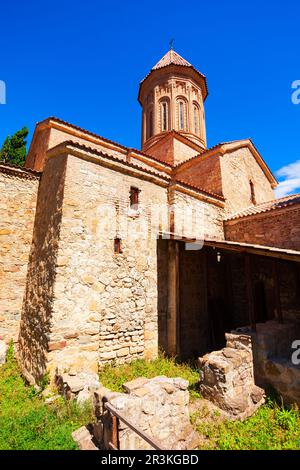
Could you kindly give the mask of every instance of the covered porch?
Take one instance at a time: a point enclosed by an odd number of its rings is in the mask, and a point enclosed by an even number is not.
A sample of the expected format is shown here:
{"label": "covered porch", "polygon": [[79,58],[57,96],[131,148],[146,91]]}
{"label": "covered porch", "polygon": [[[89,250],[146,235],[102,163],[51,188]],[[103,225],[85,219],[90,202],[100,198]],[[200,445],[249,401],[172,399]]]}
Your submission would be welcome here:
{"label": "covered porch", "polygon": [[290,321],[300,322],[300,253],[296,251],[220,240],[205,240],[202,248],[198,247],[195,240],[176,239],[173,235],[173,239],[159,238],[158,243],[158,299],[159,347],[170,355],[175,355],[184,361],[196,358],[212,351],[221,349],[226,345],[225,333],[248,325],[254,333],[258,325],[273,320],[279,323]]}

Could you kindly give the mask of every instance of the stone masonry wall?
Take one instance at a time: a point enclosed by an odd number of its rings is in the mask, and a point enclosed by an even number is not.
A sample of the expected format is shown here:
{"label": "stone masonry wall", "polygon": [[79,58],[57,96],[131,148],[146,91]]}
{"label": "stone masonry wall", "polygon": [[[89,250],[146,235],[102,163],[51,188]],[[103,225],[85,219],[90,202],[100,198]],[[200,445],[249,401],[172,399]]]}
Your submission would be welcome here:
{"label": "stone masonry wall", "polygon": [[[96,370],[99,365],[112,360],[122,363],[136,357],[154,358],[157,353],[157,242],[158,225],[152,234],[147,228],[145,237],[141,230],[150,220],[151,207],[156,204],[167,205],[167,192],[165,188],[154,184],[69,155],[68,159],[59,246],[55,282],[51,332],[49,340],[49,368],[54,369],[58,364],[62,369]],[[129,195],[131,185],[140,189],[139,199],[139,212],[129,210]],[[114,237],[121,238],[122,253],[114,254]],[[163,219],[156,222],[162,229],[167,231],[167,227]]]}
{"label": "stone masonry wall", "polygon": [[[130,149],[110,143],[100,137],[92,136],[82,131],[78,134],[72,127],[67,127],[64,129],[58,129],[54,127],[41,128],[37,128],[26,160],[26,167],[41,171],[43,170],[46,157],[46,151],[64,142],[69,141],[87,146],[124,161],[129,160],[140,167],[150,170],[153,170],[153,160],[150,165],[145,157],[142,161],[136,157],[139,152],[135,151],[131,152]],[[162,165],[154,171],[164,173]]]}
{"label": "stone masonry wall", "polygon": [[264,245],[296,250],[300,250],[300,207],[298,205],[292,208],[286,208],[282,210],[275,210],[265,213],[257,215],[241,218],[234,220],[225,221],[224,225],[225,231],[225,236],[227,240]]}
{"label": "stone masonry wall", "polygon": [[174,219],[174,232],[178,235],[184,237],[196,238],[198,240],[202,240],[205,238],[209,238],[224,239],[224,231],[223,227],[224,209],[215,205],[206,202],[176,190],[174,193],[175,214]]}
{"label": "stone masonry wall", "polygon": [[221,409],[228,413],[233,419],[244,419],[249,416],[251,416],[264,401],[264,391],[256,385],[254,381],[253,360],[251,336],[250,335],[234,332],[230,334],[226,334],[226,347],[219,351],[212,352],[199,359],[199,363],[201,370],[200,390],[203,397],[209,399]]}
{"label": "stone masonry wall", "polygon": [[252,333],[253,352],[254,362],[254,370],[256,381],[264,387],[272,386],[277,392],[285,404],[289,405],[294,404],[300,405],[300,365],[293,364],[292,359],[292,355],[295,350],[291,347],[295,340],[299,340],[300,336],[300,321],[285,321],[283,325],[274,320],[258,324],[256,333]]}
{"label": "stone masonry wall", "polygon": [[1,164],[0,169],[0,338],[8,342],[12,338],[16,339],[18,334],[21,309],[26,281],[27,266],[32,239],[37,194],[39,182],[39,177],[23,170],[11,168]]}
{"label": "stone masonry wall", "polygon": [[56,263],[61,221],[66,161],[65,157],[61,156],[56,159],[50,160],[46,166],[40,183],[32,243],[29,259],[25,293],[22,310],[20,329],[18,355],[24,373],[28,376],[29,380],[39,380],[46,371],[48,348],[52,319],[53,297],[53,289],[56,272]]}
{"label": "stone masonry wall", "polygon": [[[189,401],[188,382],[180,378],[168,378],[163,375],[152,379],[140,378],[124,384],[125,393],[113,393],[106,390],[99,390],[98,395],[100,400],[102,396],[130,422],[139,428],[148,436],[157,442],[159,446],[165,449],[192,449],[196,447],[199,441],[190,423],[188,405]],[[128,427],[123,422],[119,421],[118,438],[118,449],[123,450],[153,450],[151,446]],[[98,424],[98,438],[104,448],[109,449],[109,442],[112,442],[112,427],[106,411]]]}

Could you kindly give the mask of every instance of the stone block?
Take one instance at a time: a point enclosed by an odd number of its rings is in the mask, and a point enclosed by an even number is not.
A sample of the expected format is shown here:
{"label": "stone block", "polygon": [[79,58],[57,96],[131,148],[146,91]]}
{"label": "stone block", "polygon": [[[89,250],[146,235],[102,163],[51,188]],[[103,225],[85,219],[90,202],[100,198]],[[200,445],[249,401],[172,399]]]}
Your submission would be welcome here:
{"label": "stone block", "polygon": [[95,445],[92,440],[92,436],[89,431],[85,426],[83,426],[72,433],[72,437],[73,439],[77,444],[80,450],[99,450]]}
{"label": "stone block", "polygon": [[122,348],[118,350],[117,351],[117,357],[123,357],[129,355],[129,348],[127,347],[123,348]]}
{"label": "stone block", "polygon": [[65,340],[61,340],[63,341],[58,341],[50,342],[48,343],[48,347],[49,351],[61,350],[62,349],[66,347],[67,343]]}
{"label": "stone block", "polygon": [[116,352],[114,351],[108,351],[106,352],[101,352],[100,357],[100,359],[105,360],[110,360],[116,358]]}
{"label": "stone block", "polygon": [[4,341],[0,340],[0,365],[2,365],[4,364],[6,359],[7,345]]}
{"label": "stone block", "polygon": [[129,382],[125,382],[123,385],[124,390],[128,393],[132,393],[134,390],[144,386],[149,380],[149,379],[142,377],[140,377],[136,379]]}
{"label": "stone block", "polygon": [[210,400],[216,405],[231,415],[233,419],[243,419],[246,417],[251,416],[264,401],[264,391],[260,388],[255,386],[253,375],[253,361],[251,345],[251,338],[243,333],[226,334],[227,342],[226,346],[223,350],[209,354],[199,360],[201,366],[200,391],[204,397]]}

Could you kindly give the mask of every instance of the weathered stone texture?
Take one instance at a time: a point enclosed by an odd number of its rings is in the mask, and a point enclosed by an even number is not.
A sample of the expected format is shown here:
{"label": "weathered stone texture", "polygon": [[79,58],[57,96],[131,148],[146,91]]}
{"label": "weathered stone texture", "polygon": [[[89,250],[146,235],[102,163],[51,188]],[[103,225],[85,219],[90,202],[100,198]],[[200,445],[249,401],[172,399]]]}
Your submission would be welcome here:
{"label": "weathered stone texture", "polygon": [[255,385],[254,381],[253,362],[251,336],[244,334],[232,333],[234,334],[226,334],[226,347],[219,351],[213,352],[199,359],[201,371],[201,379],[200,390],[204,398],[208,399],[225,411],[234,419],[243,419],[253,414],[264,401],[264,391]]}
{"label": "weathered stone texture", "polygon": [[[142,168],[153,171],[153,161],[150,157],[150,163],[148,157],[140,154],[140,152],[127,148],[97,136],[76,128],[70,125],[50,119],[47,125],[38,126],[32,142],[29,151],[26,161],[26,167],[39,171],[43,170],[46,158],[47,151],[52,148],[67,141],[85,145],[112,157],[116,157],[121,161],[130,161]],[[156,171],[163,171],[164,165],[162,163],[156,165]]]}
{"label": "weathered stone texture", "polygon": [[[50,335],[52,321],[53,293],[56,270],[58,245],[62,213],[62,204],[64,185],[66,161],[65,157],[61,156],[49,161],[42,176],[39,189],[33,236],[33,241],[29,258],[26,287],[22,310],[19,339],[19,359],[24,370],[36,380],[40,379],[46,370],[48,346],[53,349],[55,345]],[[59,347],[63,347],[63,343],[59,343]],[[53,342],[48,345],[49,340]]]}
{"label": "weathered stone texture", "polygon": [[[136,426],[165,449],[194,449],[198,443],[196,436],[190,424],[188,405],[189,401],[188,382],[180,378],[169,378],[161,376],[150,379],[140,378],[124,384],[126,394],[104,392],[104,398],[131,423]],[[128,427],[120,420],[118,434],[119,440],[118,444],[120,450],[153,450],[151,446]],[[103,447],[107,449],[112,439],[110,421],[105,420],[105,416],[101,416],[103,425],[101,439]],[[99,401],[103,398],[100,391]]]}
{"label": "weathered stone texture", "polygon": [[4,364],[6,359],[7,345],[4,341],[0,340],[0,365],[2,365]]}
{"label": "weathered stone texture", "polygon": [[210,239],[212,238],[223,239],[224,237],[223,225],[224,211],[223,207],[217,206],[191,196],[180,191],[174,191],[174,193],[170,200],[174,205],[174,231],[177,235],[202,241],[206,238]]}
{"label": "weathered stone texture", "polygon": [[293,364],[292,359],[293,352],[292,345],[294,341],[300,339],[300,322],[291,321],[287,321],[283,324],[280,324],[276,321],[269,321],[266,323],[261,323],[257,325],[257,332],[252,334],[253,353],[254,361],[254,369],[256,381],[264,386],[271,385],[277,392],[286,405],[295,404],[300,405],[300,365]]}
{"label": "weathered stone texture", "polygon": [[[123,363],[135,357],[155,357],[157,353],[157,292],[156,285],[157,269],[156,244],[157,226],[152,234],[146,229],[146,236],[142,231],[143,226],[150,220],[151,207],[156,204],[166,205],[167,195],[165,188],[105,168],[69,155],[68,160],[63,207],[63,212],[56,270],[50,341],[60,343],[65,340],[67,345],[63,348],[52,349],[49,353],[49,366],[54,368],[58,365],[66,369],[73,368],[78,370],[97,369],[98,361],[102,364],[113,359],[118,363]],[[129,195],[131,185],[140,188],[140,198],[139,213],[131,213],[129,207]],[[117,236],[122,239],[122,254],[114,254],[114,238]]]}
{"label": "weathered stone texture", "polygon": [[280,210],[276,210],[256,215],[226,221],[224,225],[225,229],[225,236],[227,240],[264,245],[296,250],[300,251],[300,210],[299,205],[292,208],[285,208]]}
{"label": "weathered stone texture", "polygon": [[86,426],[83,426],[78,429],[72,433],[72,437],[74,441],[75,441],[79,448],[79,450],[99,450],[95,445],[92,440],[92,436]]}
{"label": "weathered stone texture", "polygon": [[[167,189],[165,180],[145,175],[142,180],[140,172],[117,171],[102,165],[101,158],[97,153],[88,156],[80,150],[80,159],[75,148],[75,155],[63,156],[52,152],[44,169],[40,192],[23,314],[20,347],[26,370],[36,377],[43,373],[46,366],[53,371],[59,366],[61,372],[72,370],[97,370],[98,365],[114,360],[118,363],[123,363],[137,357],[154,358],[158,353],[157,284],[157,237],[159,233],[168,233],[173,229],[178,235],[201,239],[205,237],[222,237],[223,208],[186,193],[184,189]],[[136,187],[140,190],[138,211],[130,208],[129,197],[131,187]],[[114,253],[114,241],[116,237],[121,239],[121,254]],[[169,207],[170,199],[176,207],[171,228]],[[30,339],[31,328],[35,332]]]}
{"label": "weathered stone texture", "polygon": [[22,302],[26,281],[27,266],[32,240],[33,228],[38,187],[39,183],[39,177],[28,173],[26,171],[10,168],[2,169],[2,171],[0,166],[0,339],[4,339],[8,341],[12,338],[16,339],[18,334],[19,325]]}

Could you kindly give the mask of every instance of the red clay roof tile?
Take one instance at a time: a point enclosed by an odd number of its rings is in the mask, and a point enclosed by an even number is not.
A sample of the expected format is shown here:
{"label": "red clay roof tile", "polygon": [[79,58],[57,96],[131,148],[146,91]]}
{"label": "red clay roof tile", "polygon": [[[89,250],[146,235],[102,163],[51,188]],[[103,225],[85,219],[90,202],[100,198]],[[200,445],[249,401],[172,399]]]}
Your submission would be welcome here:
{"label": "red clay roof tile", "polygon": [[274,210],[278,210],[292,205],[300,204],[300,194],[294,194],[278,199],[272,200],[268,202],[253,206],[251,206],[246,209],[227,218],[226,221],[228,221],[242,218],[267,212]]}

